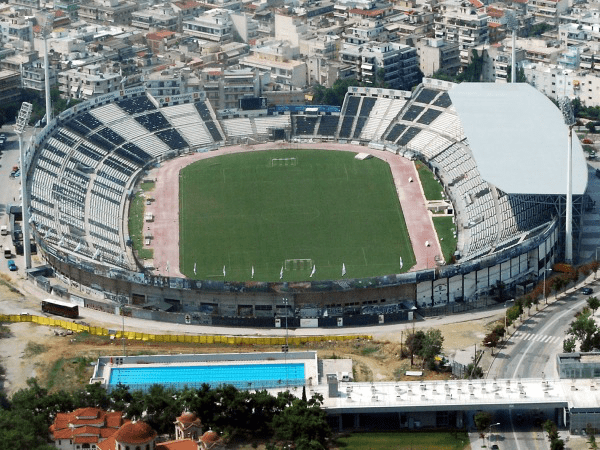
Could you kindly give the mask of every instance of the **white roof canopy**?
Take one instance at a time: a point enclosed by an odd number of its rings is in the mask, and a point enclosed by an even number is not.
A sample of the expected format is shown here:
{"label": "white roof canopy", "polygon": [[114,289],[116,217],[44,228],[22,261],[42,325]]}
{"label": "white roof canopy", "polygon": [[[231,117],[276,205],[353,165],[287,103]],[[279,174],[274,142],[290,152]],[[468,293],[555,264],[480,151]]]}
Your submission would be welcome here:
{"label": "white roof canopy", "polygon": [[[508,194],[534,194],[565,195],[567,191],[567,164],[568,130],[560,110],[544,95],[528,84],[461,83],[448,92],[455,107],[482,178]],[[573,195],[581,195],[586,191],[588,173],[583,150],[577,136],[573,132]]]}

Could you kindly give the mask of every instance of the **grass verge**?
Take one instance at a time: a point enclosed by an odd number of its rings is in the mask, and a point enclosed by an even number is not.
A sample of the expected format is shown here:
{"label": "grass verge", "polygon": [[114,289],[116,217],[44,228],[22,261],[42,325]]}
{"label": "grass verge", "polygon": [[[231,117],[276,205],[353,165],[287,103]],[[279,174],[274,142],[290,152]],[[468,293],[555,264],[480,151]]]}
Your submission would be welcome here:
{"label": "grass verge", "polygon": [[[130,202],[129,219],[128,225],[129,235],[132,241],[134,250],[136,250],[139,259],[153,259],[153,249],[148,249],[143,247],[143,228],[144,224],[145,198],[143,192],[138,192]],[[148,184],[152,184],[150,183],[144,183],[141,185]]]}
{"label": "grass verge", "polygon": [[432,172],[426,165],[419,161],[415,161],[415,166],[417,169],[420,179],[424,194],[427,200],[442,200],[443,198],[442,194],[443,190],[441,183],[437,180]]}
{"label": "grass verge", "polygon": [[455,224],[452,221],[452,217],[437,217],[433,216],[433,221],[440,243],[443,255],[446,263],[450,263],[457,248],[457,238],[454,237],[454,232],[456,228]]}
{"label": "grass verge", "polygon": [[466,448],[470,445],[468,436],[465,431],[438,432],[432,431],[419,431],[417,432],[402,432],[358,433],[337,439],[337,448],[347,450],[362,450],[366,449],[373,450],[411,450],[415,449],[424,450],[462,450]]}

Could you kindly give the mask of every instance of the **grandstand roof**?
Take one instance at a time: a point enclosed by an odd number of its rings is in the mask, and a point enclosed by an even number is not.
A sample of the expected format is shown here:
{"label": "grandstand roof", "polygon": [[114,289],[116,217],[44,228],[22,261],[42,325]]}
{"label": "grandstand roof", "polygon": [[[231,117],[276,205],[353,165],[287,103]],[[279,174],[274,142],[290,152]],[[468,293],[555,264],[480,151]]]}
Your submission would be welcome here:
{"label": "grandstand roof", "polygon": [[[482,178],[508,194],[536,194],[565,195],[567,190],[567,175],[566,171],[568,131],[560,111],[548,98],[528,84],[461,83],[448,92],[455,107]],[[588,173],[582,147],[575,133],[573,137],[573,195],[582,195],[586,189]]]}

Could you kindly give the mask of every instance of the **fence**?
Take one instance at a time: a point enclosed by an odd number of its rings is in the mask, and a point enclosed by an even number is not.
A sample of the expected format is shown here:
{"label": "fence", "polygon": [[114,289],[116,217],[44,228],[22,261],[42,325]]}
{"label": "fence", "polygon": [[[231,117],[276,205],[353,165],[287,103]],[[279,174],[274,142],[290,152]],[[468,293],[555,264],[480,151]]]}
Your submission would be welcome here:
{"label": "fence", "polygon": [[[216,335],[187,335],[153,334],[130,331],[119,331],[111,332],[105,328],[86,325],[65,320],[26,314],[22,315],[0,315],[0,322],[32,322],[40,325],[55,326],[78,333],[85,332],[99,336],[108,336],[112,334],[117,338],[124,337],[129,340],[172,343],[215,344],[238,345],[267,345],[271,346],[282,345],[286,343],[286,337],[251,337]],[[359,339],[372,340],[372,335],[338,335],[334,336],[315,336],[287,337],[288,345],[302,345],[308,342],[334,341],[342,341]]]}

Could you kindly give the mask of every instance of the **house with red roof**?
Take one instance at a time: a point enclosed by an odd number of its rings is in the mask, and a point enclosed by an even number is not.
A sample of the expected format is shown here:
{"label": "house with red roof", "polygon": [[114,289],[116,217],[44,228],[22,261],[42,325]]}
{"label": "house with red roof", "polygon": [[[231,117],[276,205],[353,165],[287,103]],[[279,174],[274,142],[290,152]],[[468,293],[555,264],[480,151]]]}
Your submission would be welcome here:
{"label": "house with red roof", "polygon": [[113,436],[128,421],[124,420],[122,412],[106,412],[100,408],[81,408],[69,413],[58,413],[53,423],[50,427],[50,437],[56,447],[61,450],[96,449],[99,443]]}

